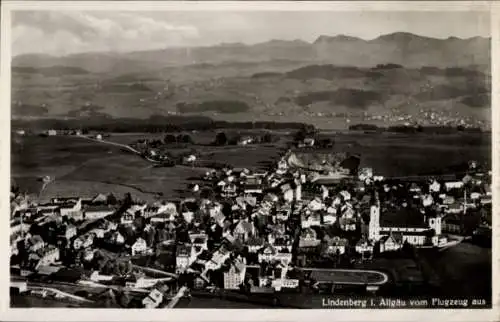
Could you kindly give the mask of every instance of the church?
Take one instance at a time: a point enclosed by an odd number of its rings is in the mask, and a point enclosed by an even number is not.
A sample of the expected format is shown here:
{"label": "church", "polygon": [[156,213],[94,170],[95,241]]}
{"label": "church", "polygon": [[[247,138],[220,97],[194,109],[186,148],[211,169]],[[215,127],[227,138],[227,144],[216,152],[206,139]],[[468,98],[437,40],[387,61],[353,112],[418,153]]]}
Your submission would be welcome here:
{"label": "church", "polygon": [[368,238],[373,241],[380,241],[383,237],[395,235],[401,236],[401,243],[407,242],[415,246],[419,246],[430,245],[437,246],[439,242],[439,237],[441,234],[441,217],[434,212],[422,210],[411,207],[405,207],[403,206],[381,212],[380,202],[376,201],[370,208],[370,217],[368,229]]}

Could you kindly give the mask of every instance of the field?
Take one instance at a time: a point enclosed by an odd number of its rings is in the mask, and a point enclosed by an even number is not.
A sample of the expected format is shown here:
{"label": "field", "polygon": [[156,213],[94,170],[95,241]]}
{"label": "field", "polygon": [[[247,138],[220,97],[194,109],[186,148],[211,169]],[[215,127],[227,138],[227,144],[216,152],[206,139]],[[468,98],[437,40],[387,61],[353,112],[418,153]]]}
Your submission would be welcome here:
{"label": "field", "polygon": [[[91,197],[99,193],[112,193],[118,196],[123,196],[126,192],[130,192],[137,199],[149,201],[159,199],[174,199],[184,194],[187,185],[203,175],[207,169],[203,168],[185,166],[165,167],[161,168],[153,166],[150,162],[120,148],[102,143],[94,142],[75,137],[47,137],[28,136],[24,137],[15,137],[12,142],[11,177],[24,191],[35,194],[39,194],[39,199],[46,200],[55,196],[79,195],[83,197]],[[260,167],[260,163],[276,157],[278,153],[277,149],[269,147],[258,149],[254,147],[212,147],[198,146],[207,161],[230,163],[238,167]],[[50,176],[53,180],[41,191],[43,183],[40,179],[45,176]],[[122,144],[130,139],[122,136]],[[109,139],[113,140],[121,136],[114,136]]]}
{"label": "field", "polygon": [[[41,199],[46,199],[54,196],[73,195],[77,194],[88,197],[101,193],[113,193],[120,197],[128,191],[139,200],[150,200],[176,198],[184,194],[188,184],[203,174],[207,169],[197,167],[181,166],[159,168],[139,157],[118,147],[74,137],[61,137],[14,136],[12,141],[11,176],[21,189],[30,193],[39,194]],[[329,152],[341,151],[361,155],[361,167],[371,166],[378,175],[393,176],[423,174],[433,171],[450,168],[472,159],[489,163],[491,152],[490,136],[486,134],[459,134],[434,136],[426,134],[409,135],[391,134],[363,134],[345,133],[341,134],[325,133],[320,135],[334,139],[335,145]],[[198,160],[231,164],[235,167],[264,168],[277,159],[291,137],[281,132],[278,142],[268,145],[232,146],[215,147],[207,145],[207,141],[215,136],[214,132],[207,133],[199,132],[193,135],[194,144],[186,147],[199,155]],[[145,137],[152,137],[148,134],[112,135],[109,140],[122,143],[130,143]],[[42,184],[41,178],[45,176],[50,176],[53,180],[41,192]],[[174,146],[168,151],[174,154],[178,152]],[[164,135],[155,135],[156,139]]]}

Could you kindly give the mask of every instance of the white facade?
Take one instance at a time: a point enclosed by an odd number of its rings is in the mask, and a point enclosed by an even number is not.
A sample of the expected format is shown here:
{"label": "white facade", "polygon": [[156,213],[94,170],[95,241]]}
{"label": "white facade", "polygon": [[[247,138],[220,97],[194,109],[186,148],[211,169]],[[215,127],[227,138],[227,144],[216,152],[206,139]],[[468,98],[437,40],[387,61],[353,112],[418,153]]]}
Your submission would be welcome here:
{"label": "white facade", "polygon": [[377,241],[380,239],[380,206],[378,205],[372,205],[370,209],[370,218],[368,230],[368,237],[370,240]]}
{"label": "white facade", "polygon": [[147,250],[147,245],[145,240],[141,238],[138,238],[131,248],[132,256],[140,254],[144,254]]}

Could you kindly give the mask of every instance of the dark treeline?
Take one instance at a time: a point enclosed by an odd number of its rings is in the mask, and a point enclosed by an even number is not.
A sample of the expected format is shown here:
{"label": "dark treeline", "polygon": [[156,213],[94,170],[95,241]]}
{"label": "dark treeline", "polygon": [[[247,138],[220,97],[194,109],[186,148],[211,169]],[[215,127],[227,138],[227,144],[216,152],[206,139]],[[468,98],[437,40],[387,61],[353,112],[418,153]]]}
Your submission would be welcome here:
{"label": "dark treeline", "polygon": [[349,130],[354,131],[384,132],[401,133],[456,133],[460,132],[475,133],[482,133],[481,128],[475,127],[453,126],[410,126],[398,125],[386,127],[381,127],[371,124],[357,124],[349,126]]}
{"label": "dark treeline", "polygon": [[249,122],[238,122],[216,121],[208,117],[196,116],[153,116],[148,119],[115,118],[101,117],[103,118],[75,119],[49,119],[27,120],[12,120],[11,124],[12,128],[27,128],[35,130],[45,130],[49,129],[62,130],[81,129],[85,131],[92,131],[113,132],[120,133],[135,132],[158,133],[163,132],[198,131],[233,128],[236,129],[268,129],[272,130],[289,129],[302,129],[311,125],[295,122],[273,122],[269,121]]}

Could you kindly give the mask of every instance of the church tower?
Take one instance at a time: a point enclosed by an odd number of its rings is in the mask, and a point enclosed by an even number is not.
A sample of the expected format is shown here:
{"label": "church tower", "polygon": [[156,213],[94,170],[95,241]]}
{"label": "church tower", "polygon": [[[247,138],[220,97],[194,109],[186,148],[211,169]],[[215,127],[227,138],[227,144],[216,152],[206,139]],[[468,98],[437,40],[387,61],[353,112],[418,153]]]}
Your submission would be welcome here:
{"label": "church tower", "polygon": [[380,202],[378,198],[378,195],[375,196],[375,201],[370,208],[370,218],[368,230],[368,237],[370,240],[377,241],[380,239]]}

